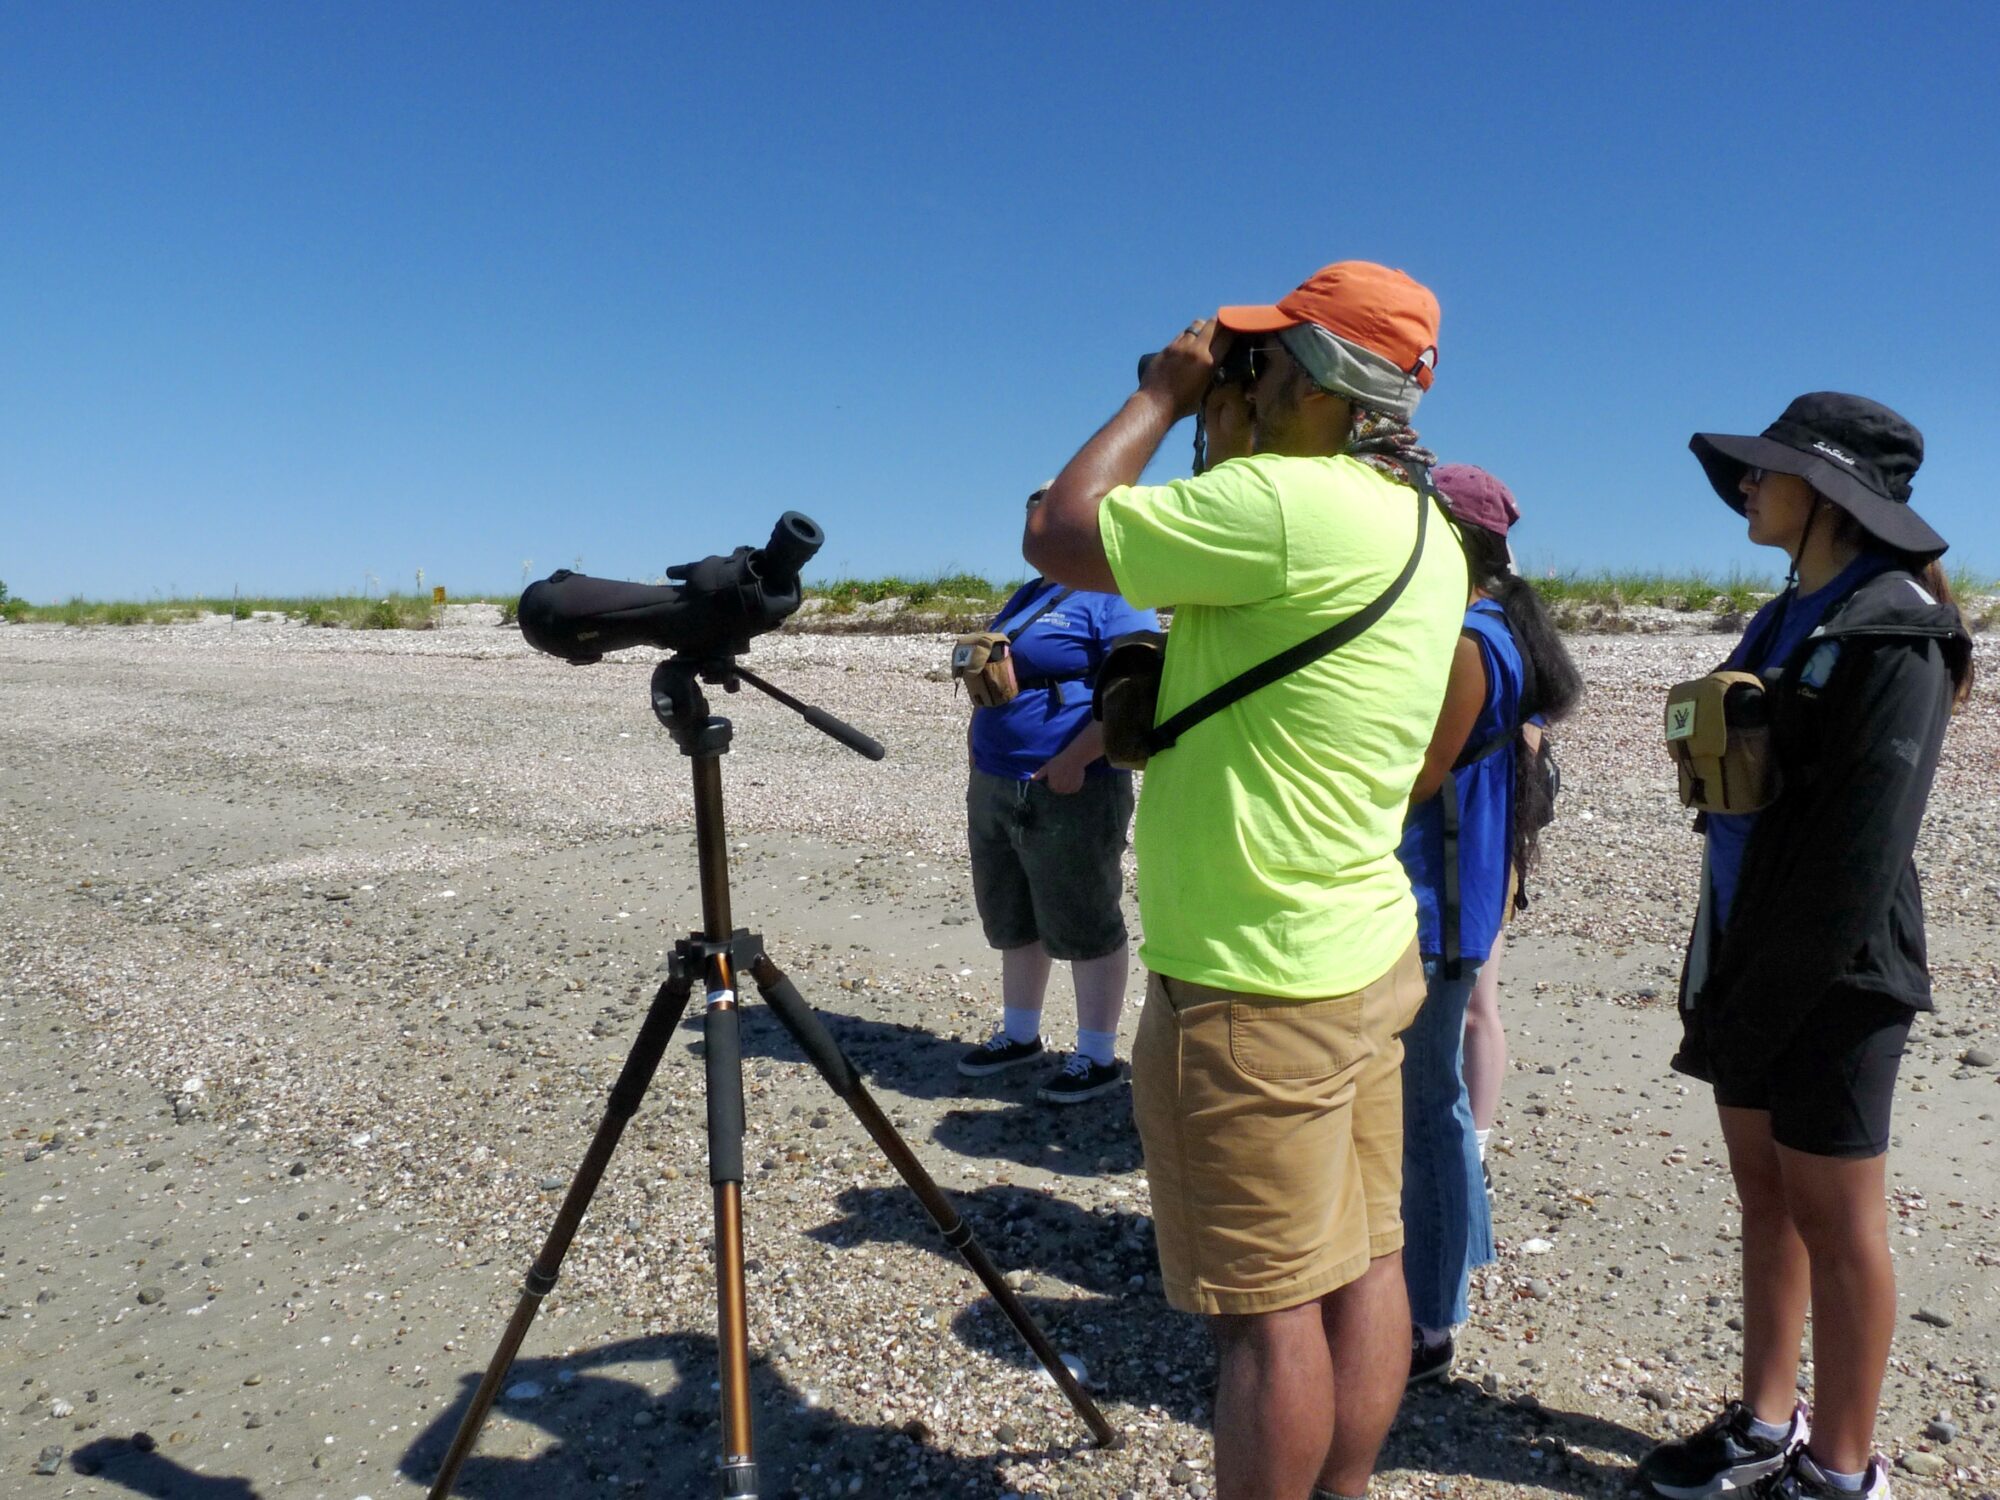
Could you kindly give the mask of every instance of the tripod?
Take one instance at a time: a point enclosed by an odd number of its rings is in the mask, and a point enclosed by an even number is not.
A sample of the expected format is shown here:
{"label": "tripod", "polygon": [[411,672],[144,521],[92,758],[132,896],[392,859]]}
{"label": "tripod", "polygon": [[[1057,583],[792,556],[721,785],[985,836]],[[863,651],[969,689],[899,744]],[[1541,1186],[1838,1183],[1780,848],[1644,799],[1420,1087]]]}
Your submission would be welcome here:
{"label": "tripod", "polygon": [[731,745],[731,722],[711,714],[700,683],[720,684],[729,692],[745,681],[799,713],[816,728],[871,759],[882,758],[881,746],[831,715],[766,684],[727,654],[704,658],[682,654],[663,660],[653,672],[652,707],[692,765],[703,930],[677,943],[668,970],[608,1098],[604,1115],[524,1284],[519,1301],[430,1490],[430,1500],[446,1500],[509,1370],[559,1270],[618,1141],[648,1088],[699,975],[706,995],[703,1022],[709,1163],[714,1205],[721,1432],[718,1493],[729,1500],[755,1500],[759,1494],[751,1404],[742,1218],[744,1103],[742,1090],[738,980],[747,970],[765,1001],[920,1201],[950,1247],[963,1258],[1066,1396],[1099,1447],[1117,1446],[1117,1435],[867,1089],[839,1046],[753,933],[732,926],[720,759]]}

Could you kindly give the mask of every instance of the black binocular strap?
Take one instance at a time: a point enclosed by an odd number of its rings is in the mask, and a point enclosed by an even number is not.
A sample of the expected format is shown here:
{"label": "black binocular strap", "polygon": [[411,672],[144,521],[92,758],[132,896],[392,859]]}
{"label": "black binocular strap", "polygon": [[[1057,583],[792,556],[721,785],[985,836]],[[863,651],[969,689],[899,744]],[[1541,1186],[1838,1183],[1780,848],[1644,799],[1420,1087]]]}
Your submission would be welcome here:
{"label": "black binocular strap", "polygon": [[1417,522],[1413,548],[1400,572],[1377,598],[1327,629],[1271,657],[1217,687],[1148,732],[1144,745],[1150,757],[1172,747],[1191,727],[1241,699],[1358,637],[1384,616],[1409,583],[1421,561],[1433,488],[1426,468],[1405,463],[1404,468],[1417,494]]}
{"label": "black binocular strap", "polygon": [[[1014,628],[1005,632],[1009,638],[1010,643],[1024,633],[1043,616],[1072,594],[1075,590],[1063,586],[1049,596],[1044,602]],[[1001,622],[995,621],[995,629],[999,628]]]}

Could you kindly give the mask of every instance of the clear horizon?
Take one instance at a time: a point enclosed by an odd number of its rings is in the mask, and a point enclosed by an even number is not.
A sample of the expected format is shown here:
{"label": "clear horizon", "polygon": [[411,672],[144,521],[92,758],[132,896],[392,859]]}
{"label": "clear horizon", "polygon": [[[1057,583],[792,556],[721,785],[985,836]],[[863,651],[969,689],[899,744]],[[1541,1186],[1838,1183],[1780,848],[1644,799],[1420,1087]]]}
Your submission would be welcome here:
{"label": "clear horizon", "polygon": [[[2000,68],[2000,12],[1972,4],[1916,4],[1894,18],[1858,4],[1476,12],[1418,3],[1343,36],[1317,7],[1279,4],[1229,21],[1184,5],[1125,16],[1032,5],[992,14],[559,12],[524,4],[267,8],[237,1],[189,11],[123,3],[0,13],[0,187],[11,210],[0,265],[0,581],[29,600],[357,593],[364,585],[506,593],[560,565],[630,579],[766,537],[779,511],[802,509],[829,533],[809,577],[1020,577],[1019,504],[1129,393],[1134,359],[1223,302],[1274,301],[1325,261],[1366,257],[1402,267],[1436,290],[1444,309],[1438,379],[1415,420],[1440,456],[1492,468],[1520,495],[1523,570],[1782,576],[1784,558],[1750,546],[1685,449],[1693,430],[1757,432],[1802,390],[1855,389],[1901,409],[1928,440],[1914,503],[1953,544],[1946,566],[2000,574],[2000,520],[1986,501],[2000,339],[2000,127],[1989,81]],[[1148,477],[1186,472],[1187,426],[1170,435]]]}

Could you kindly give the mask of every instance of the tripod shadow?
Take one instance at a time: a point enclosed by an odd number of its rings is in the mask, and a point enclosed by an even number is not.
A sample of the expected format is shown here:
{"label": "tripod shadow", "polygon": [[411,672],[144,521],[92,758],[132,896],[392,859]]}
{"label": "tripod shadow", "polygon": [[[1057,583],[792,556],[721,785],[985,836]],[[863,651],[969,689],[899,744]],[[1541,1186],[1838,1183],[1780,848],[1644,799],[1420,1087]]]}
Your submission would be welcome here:
{"label": "tripod shadow", "polygon": [[[525,1457],[475,1449],[461,1470],[453,1494],[476,1500],[563,1500],[602,1496],[613,1476],[650,1494],[712,1493],[719,1439],[716,1342],[712,1335],[678,1334],[621,1341],[568,1358],[517,1359],[494,1406],[494,1416],[537,1428],[543,1440]],[[778,1495],[833,1488],[845,1492],[852,1478],[893,1474],[906,1491],[973,1496],[998,1492],[991,1461],[971,1460],[930,1446],[921,1430],[851,1423],[812,1403],[762,1358],[752,1358],[751,1385],[762,1493]],[[406,1449],[397,1470],[421,1485],[433,1482],[479,1382],[480,1371],[463,1372],[457,1397]],[[666,1394],[657,1394],[610,1366],[669,1365],[679,1378]],[[517,1432],[509,1443],[490,1420],[479,1447],[524,1446]],[[525,1383],[539,1389],[532,1397],[509,1395]]]}
{"label": "tripod shadow", "polygon": [[1632,1486],[1634,1464],[1657,1440],[1609,1419],[1489,1396],[1464,1380],[1418,1388],[1408,1394],[1378,1463],[1378,1474],[1398,1468],[1420,1474],[1451,1474],[1592,1497]]}
{"label": "tripod shadow", "polygon": [[249,1480],[237,1477],[217,1477],[195,1473],[156,1450],[140,1446],[129,1439],[105,1437],[93,1440],[70,1455],[69,1464],[77,1474],[95,1479],[150,1500],[259,1500],[260,1493]]}

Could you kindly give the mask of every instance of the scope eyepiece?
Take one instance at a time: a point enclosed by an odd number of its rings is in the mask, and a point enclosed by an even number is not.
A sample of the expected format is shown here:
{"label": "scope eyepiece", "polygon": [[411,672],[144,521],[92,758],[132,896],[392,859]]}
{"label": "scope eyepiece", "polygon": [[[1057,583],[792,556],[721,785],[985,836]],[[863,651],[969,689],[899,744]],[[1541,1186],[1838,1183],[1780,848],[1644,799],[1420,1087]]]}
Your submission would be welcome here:
{"label": "scope eyepiece", "polygon": [[804,514],[788,510],[778,520],[766,545],[761,551],[760,576],[767,580],[795,580],[803,567],[820,549],[825,539],[823,530]]}

